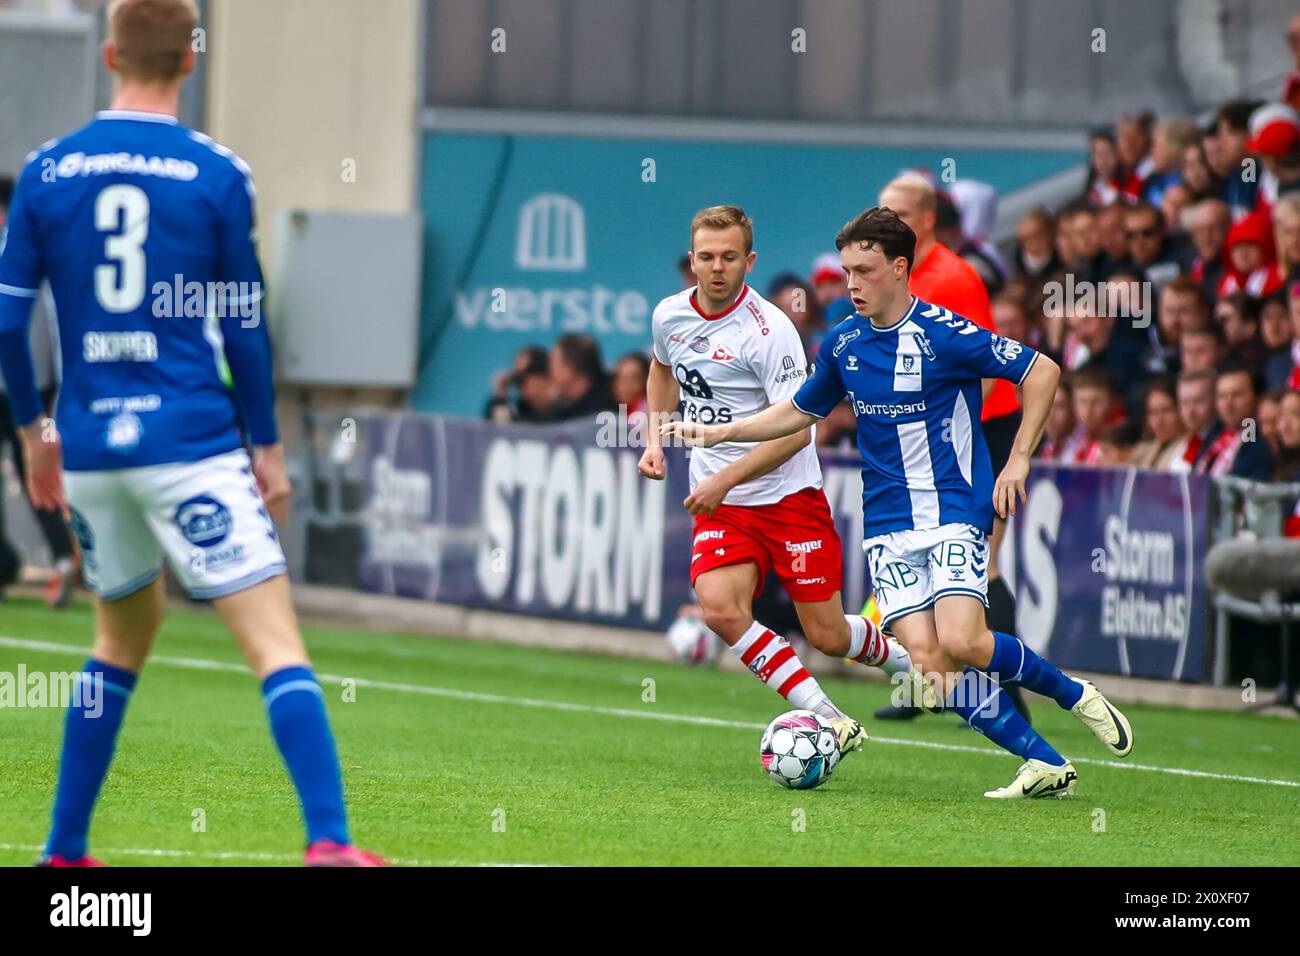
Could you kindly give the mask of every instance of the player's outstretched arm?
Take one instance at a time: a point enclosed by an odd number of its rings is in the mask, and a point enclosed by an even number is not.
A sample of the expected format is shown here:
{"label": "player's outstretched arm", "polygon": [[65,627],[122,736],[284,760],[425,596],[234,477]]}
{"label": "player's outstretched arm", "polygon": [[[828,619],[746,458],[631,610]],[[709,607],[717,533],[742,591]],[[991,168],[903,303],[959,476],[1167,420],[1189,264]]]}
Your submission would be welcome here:
{"label": "player's outstretched arm", "polygon": [[665,474],[661,435],[658,425],[666,421],[677,408],[680,400],[680,389],[670,367],[652,357],[647,382],[647,407],[649,415],[649,426],[646,431],[646,448],[638,465],[638,471],[642,476],[661,481]]}
{"label": "player's outstretched arm", "polygon": [[790,399],[772,406],[755,416],[717,425],[705,425],[695,422],[668,422],[659,429],[663,438],[677,440],[692,447],[711,447],[725,441],[748,442],[766,442],[805,431],[819,419],[799,410]]}
{"label": "player's outstretched arm", "polygon": [[1044,355],[1038,353],[1031,368],[1021,384],[1023,417],[1007,463],[995,483],[993,501],[996,512],[1004,518],[1015,513],[1017,502],[1026,500],[1026,482],[1029,471],[1030,457],[1041,439],[1052,404],[1060,375],[1060,366]]}

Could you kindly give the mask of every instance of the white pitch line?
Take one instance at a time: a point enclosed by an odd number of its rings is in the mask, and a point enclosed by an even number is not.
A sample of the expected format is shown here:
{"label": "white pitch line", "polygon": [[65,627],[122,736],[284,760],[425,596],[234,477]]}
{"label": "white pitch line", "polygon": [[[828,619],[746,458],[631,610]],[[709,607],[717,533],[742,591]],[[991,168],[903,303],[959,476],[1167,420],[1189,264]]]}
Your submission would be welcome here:
{"label": "white pitch line", "polygon": [[[767,724],[667,712],[610,707],[476,692],[317,673],[319,682],[340,685],[347,679],[355,686],[473,702],[501,704],[568,712],[643,719],[750,730],[763,730]],[[1243,783],[1300,788],[1300,781],[1266,778],[1182,768],[1175,768],[1082,757],[1071,758],[1071,763]],[[1005,757],[1005,751],[991,747],[873,736],[868,741],[886,744]],[[151,663],[188,668],[249,674],[247,667],[241,664],[153,654],[149,659]],[[0,646],[84,656],[87,649],[57,643],[0,636]]]}
{"label": "white pitch line", "polygon": [[[118,848],[95,851],[109,857],[130,856],[164,859],[199,859],[225,862],[240,861],[301,863],[302,855],[296,854],[243,851],[194,851],[151,848]],[[454,860],[431,861],[386,857],[389,863],[401,866],[426,867],[460,866],[518,868],[549,867],[553,864],[521,863],[471,862]],[[37,855],[45,851],[42,845],[0,843],[0,851],[32,852]]]}

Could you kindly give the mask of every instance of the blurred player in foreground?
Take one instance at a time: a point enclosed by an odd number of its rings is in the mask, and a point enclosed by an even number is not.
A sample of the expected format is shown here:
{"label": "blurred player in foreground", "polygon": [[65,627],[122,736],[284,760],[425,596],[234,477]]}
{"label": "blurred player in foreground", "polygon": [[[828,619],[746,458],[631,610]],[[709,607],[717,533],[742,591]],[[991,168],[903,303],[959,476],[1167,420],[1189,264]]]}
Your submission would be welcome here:
{"label": "blurred player in foreground", "polygon": [[[915,233],[889,208],[872,208],[847,223],[836,238],[856,314],[835,327],[822,342],[812,376],[793,397],[753,417],[710,426],[687,420],[663,425],[663,432],[704,448],[728,441],[770,441],[803,432],[847,396],[857,418],[864,487],[864,545],[885,629],[899,637],[944,698],[946,708],[1024,762],[1010,786],[986,792],[987,798],[1012,799],[1070,795],[1078,778],[1073,766],[1037,733],[1007,699],[998,682],[1018,683],[1074,713],[1118,757],[1128,756],[1133,746],[1129,723],[1091,683],[1069,677],[1010,634],[990,631],[985,622],[989,533],[995,512],[1006,517],[1024,497],[1030,455],[1042,433],[1060,372],[1050,359],[911,295],[907,284],[916,244]],[[1004,378],[1022,386],[1024,415],[1007,464],[995,483],[979,425],[982,378]]]}
{"label": "blurred player in foreground", "polygon": [[[300,799],[307,828],[307,865],[376,866],[383,861],[350,843],[340,767],[319,684],[309,664],[291,603],[283,554],[269,510],[282,517],[291,492],[276,425],[268,333],[260,311],[261,273],[254,246],[254,192],[249,168],[228,149],[176,122],[181,88],[196,59],[190,40],[198,18],[193,0],[113,0],[103,60],[116,79],[112,106],[81,129],[32,153],[17,185],[0,265],[0,360],[27,460],[31,501],[44,509],[68,508],[82,550],[86,582],[97,592],[95,645],[78,681],[101,692],[75,694],[67,714],[52,826],[41,865],[96,866],[86,849],[92,812],[109,766],[124,713],[161,621],[164,597],[160,566],[165,555],[192,596],[211,600],[260,681],[273,735]],[[26,337],[32,300],[47,277],[57,304],[64,374],[54,426],[43,418]],[[197,309],[178,308],[183,294],[173,283],[205,290]],[[241,439],[241,425],[254,449],[251,461]]]}
{"label": "blurred player in foreground", "polygon": [[[683,504],[695,518],[691,576],[707,624],[757,677],[796,707],[816,711],[834,725],[842,753],[860,748],[867,735],[860,725],[833,704],[784,638],[753,618],[752,603],[769,571],[774,571],[793,600],[805,635],[813,646],[827,654],[881,667],[888,673],[911,673],[911,660],[899,644],[889,641],[862,615],[845,615],[841,599],[842,571],[841,546],[824,492],[810,426],[761,444],[729,442],[693,452],[690,468],[691,494]],[[745,283],[755,261],[752,223],[741,208],[716,205],[697,212],[691,224],[691,262],[698,284],[662,300],[652,314],[653,358],[647,388],[651,422],[662,422],[682,404],[683,417],[690,422],[726,422],[756,414],[793,396],[807,376],[803,348],[792,320]],[[651,427],[639,468],[642,476],[663,479],[664,457],[658,428]]]}

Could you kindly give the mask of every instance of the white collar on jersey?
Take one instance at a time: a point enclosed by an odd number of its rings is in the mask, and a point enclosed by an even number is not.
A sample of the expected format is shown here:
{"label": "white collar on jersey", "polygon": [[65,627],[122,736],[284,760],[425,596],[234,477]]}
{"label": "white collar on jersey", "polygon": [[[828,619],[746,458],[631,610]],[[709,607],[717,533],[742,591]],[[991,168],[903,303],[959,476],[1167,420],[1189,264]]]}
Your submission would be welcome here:
{"label": "white collar on jersey", "polygon": [[107,109],[96,112],[96,119],[105,120],[132,120],[173,124],[178,124],[178,119],[170,114],[133,110]]}
{"label": "white collar on jersey", "polygon": [[906,313],[895,323],[887,327],[876,327],[868,316],[867,324],[872,331],[881,333],[885,333],[897,330],[905,323],[909,320],[916,309],[919,299],[913,295],[910,306]]}

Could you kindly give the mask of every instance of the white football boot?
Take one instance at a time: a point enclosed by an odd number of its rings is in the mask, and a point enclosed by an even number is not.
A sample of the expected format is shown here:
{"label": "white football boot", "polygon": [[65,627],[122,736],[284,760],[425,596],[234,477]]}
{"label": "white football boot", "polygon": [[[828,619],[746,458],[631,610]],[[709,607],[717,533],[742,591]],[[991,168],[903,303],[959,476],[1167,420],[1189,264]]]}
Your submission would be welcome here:
{"label": "white football boot", "polygon": [[1111,704],[1091,682],[1075,678],[1071,678],[1084,687],[1082,698],[1070,709],[1072,713],[1082,721],[1115,756],[1124,757],[1131,753],[1133,746],[1133,736],[1129,722],[1122,713]]}
{"label": "white football boot", "polygon": [[836,733],[839,751],[841,757],[845,756],[848,752],[861,750],[864,743],[868,738],[868,734],[859,722],[849,717],[845,716],[838,718],[831,718],[829,721]]}
{"label": "white football boot", "polygon": [[1029,759],[1020,767],[1016,778],[1006,787],[984,792],[987,798],[1004,799],[1065,798],[1073,795],[1077,775],[1072,765],[1068,762],[1060,766],[1053,766],[1037,759]]}
{"label": "white football boot", "polygon": [[[930,681],[913,664],[908,671],[910,698],[911,703],[932,714],[941,712],[942,708],[938,695]],[[896,644],[895,639],[889,637],[889,643]]]}

